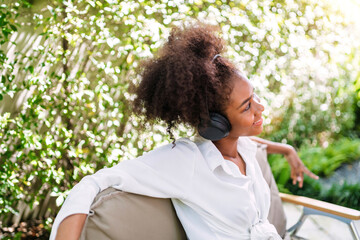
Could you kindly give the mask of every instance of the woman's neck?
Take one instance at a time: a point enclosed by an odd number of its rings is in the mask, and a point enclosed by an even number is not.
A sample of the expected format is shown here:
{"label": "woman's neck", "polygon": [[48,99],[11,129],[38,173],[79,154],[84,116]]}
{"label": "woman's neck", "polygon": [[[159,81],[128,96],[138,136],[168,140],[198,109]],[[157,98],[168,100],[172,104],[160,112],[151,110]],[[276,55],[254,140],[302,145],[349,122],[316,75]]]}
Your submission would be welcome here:
{"label": "woman's neck", "polygon": [[237,145],[237,138],[231,138],[227,137],[217,141],[213,141],[214,144],[218,149],[224,157],[232,158],[236,158],[238,156]]}

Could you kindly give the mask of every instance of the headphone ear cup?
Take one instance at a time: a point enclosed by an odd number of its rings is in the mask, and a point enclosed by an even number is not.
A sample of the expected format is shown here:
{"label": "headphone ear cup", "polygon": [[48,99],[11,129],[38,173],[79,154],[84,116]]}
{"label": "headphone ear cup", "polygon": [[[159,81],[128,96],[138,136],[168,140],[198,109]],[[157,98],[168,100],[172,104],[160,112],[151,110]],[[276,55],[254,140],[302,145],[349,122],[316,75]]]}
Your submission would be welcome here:
{"label": "headphone ear cup", "polygon": [[217,113],[212,113],[212,111],[209,115],[210,119],[208,123],[200,123],[198,130],[199,134],[206,139],[214,141],[219,140],[229,135],[229,133],[231,129],[231,125],[227,118],[221,114]]}

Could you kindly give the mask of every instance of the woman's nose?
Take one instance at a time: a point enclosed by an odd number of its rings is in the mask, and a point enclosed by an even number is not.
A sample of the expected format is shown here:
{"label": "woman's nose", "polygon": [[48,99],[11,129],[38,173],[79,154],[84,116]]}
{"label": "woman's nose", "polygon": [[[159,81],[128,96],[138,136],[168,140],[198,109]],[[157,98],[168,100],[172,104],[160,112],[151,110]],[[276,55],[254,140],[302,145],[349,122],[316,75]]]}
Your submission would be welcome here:
{"label": "woman's nose", "polygon": [[258,111],[264,112],[262,111],[264,111],[264,107],[261,103],[261,99],[258,95],[254,93],[254,94],[253,98],[255,102],[256,102],[258,107]]}
{"label": "woman's nose", "polygon": [[265,110],[264,106],[260,103],[258,104],[259,106],[259,111],[263,112]]}
{"label": "woman's nose", "polygon": [[259,96],[255,93],[253,93],[253,98],[256,103],[260,104],[261,100]]}

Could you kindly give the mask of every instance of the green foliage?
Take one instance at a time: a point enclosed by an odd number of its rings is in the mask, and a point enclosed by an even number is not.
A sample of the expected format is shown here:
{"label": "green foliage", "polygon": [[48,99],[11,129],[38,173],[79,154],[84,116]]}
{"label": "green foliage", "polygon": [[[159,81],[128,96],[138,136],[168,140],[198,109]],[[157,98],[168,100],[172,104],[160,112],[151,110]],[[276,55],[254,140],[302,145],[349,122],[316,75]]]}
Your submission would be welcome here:
{"label": "green foliage", "polygon": [[[13,207],[17,200],[21,199],[33,204],[50,191],[53,196],[58,196],[58,204],[62,203],[68,189],[83,177],[105,166],[110,167],[122,159],[135,157],[166,141],[166,130],[162,124],[151,126],[142,124],[140,116],[134,116],[131,112],[131,103],[134,96],[129,91],[130,86],[140,81],[135,70],[141,59],[151,56],[165,40],[172,25],[180,25],[195,19],[219,25],[222,29],[224,38],[230,43],[228,54],[250,78],[258,92],[264,97],[267,109],[264,113],[267,125],[265,135],[277,140],[287,139],[291,143],[299,145],[307,138],[312,142],[322,143],[353,126],[350,92],[345,83],[354,81],[354,77],[347,74],[352,65],[347,59],[349,55],[356,56],[351,32],[345,28],[343,17],[323,1],[308,0],[288,1],[167,1],[139,1],[121,0],[96,1],[92,0],[58,1],[39,1],[40,6],[30,6],[24,1],[17,3],[2,3],[0,25],[2,26],[0,59],[1,63],[0,103],[7,105],[23,101],[15,110],[0,114],[0,213],[14,211]],[[179,126],[177,136],[189,136],[194,133],[183,126]],[[280,182],[284,183],[288,177],[284,170],[277,169],[282,172]],[[29,43],[20,33],[33,37]],[[334,157],[335,164],[340,161]]]}
{"label": "green foliage", "polygon": [[16,31],[19,26],[15,21],[19,16],[20,12],[18,11],[21,9],[30,7],[29,3],[25,0],[21,0],[16,2],[4,3],[4,0],[0,1],[0,30],[1,28],[0,37],[0,70],[1,74],[0,93],[0,101],[3,100],[5,94],[13,94],[14,87],[10,86],[12,81],[16,77],[13,73],[14,68],[16,64],[16,60],[9,62],[8,53],[3,50],[3,45],[10,43],[11,44],[16,45],[16,43],[9,40],[9,37]]}
{"label": "green foliage", "polygon": [[341,164],[346,163],[352,162],[356,160],[360,159],[360,140],[341,139],[341,140],[335,142],[328,147],[324,149],[318,148],[311,148],[307,150],[300,153],[301,158],[303,159],[307,166],[308,166],[317,174],[321,176],[330,176]]}
{"label": "green foliage", "polygon": [[307,178],[304,182],[304,188],[299,188],[293,185],[289,181],[286,185],[286,189],[290,192],[297,195],[305,196],[332,203],[354,209],[360,210],[360,183],[353,184],[349,184],[345,182],[340,184],[333,184],[330,188],[326,187],[315,180]]}
{"label": "green foliage", "polygon": [[[265,120],[270,124],[265,127],[265,135],[273,140],[286,142],[299,147],[302,143],[318,145],[342,135],[354,126],[354,120],[352,102],[354,93],[352,88],[347,86],[354,82],[355,76],[358,71],[357,63],[351,60],[359,57],[355,53],[359,47],[356,38],[350,36],[343,42],[343,36],[349,36],[345,29],[348,24],[344,19],[322,1],[315,2],[311,1],[303,2],[297,1],[293,4],[288,3],[284,6],[285,10],[277,15],[278,22],[282,38],[277,46],[277,52],[282,53],[267,60],[267,65],[262,65],[265,69],[268,65],[275,66],[271,71],[275,76],[270,75],[262,77],[261,80],[275,78],[267,84],[269,91],[264,95],[270,106],[269,119]],[[266,73],[257,67],[257,73]],[[336,55],[338,51],[344,52],[342,56]],[[340,39],[331,33],[338,32]]]}
{"label": "green foliage", "polygon": [[[290,176],[290,169],[285,159],[280,155],[269,155],[269,160],[276,182],[281,192],[290,192],[297,195],[302,195],[334,203],[352,208],[359,209],[360,195],[356,193],[360,190],[360,184],[347,184],[346,182],[342,184],[337,183],[333,184],[331,188],[324,186],[319,182],[308,177],[305,177],[303,189],[293,185]],[[356,139],[354,140],[343,138],[331,144],[326,148],[314,147],[309,147],[303,146],[299,151],[299,156],[310,170],[321,177],[328,177],[332,175],[342,164],[349,163],[360,160],[360,140]]]}
{"label": "green foliage", "polygon": [[[356,72],[356,79],[354,85],[355,91],[356,93],[354,97],[354,106],[353,106],[355,114],[355,122],[354,129],[357,134],[358,138],[360,135],[360,72]],[[357,62],[358,66],[360,65],[360,60],[359,58],[357,59],[353,59],[353,62]]]}
{"label": "green foliage", "polygon": [[[312,147],[304,145],[300,148],[298,153],[300,157],[306,166],[312,171],[316,174],[323,177],[327,177],[331,175],[341,164],[348,163],[355,161],[360,159],[360,139],[353,139],[343,138],[335,142],[334,142],[325,148],[319,147]],[[290,169],[286,161],[282,155],[269,155],[269,161],[272,167],[273,172],[275,176],[279,176],[276,179],[279,184],[284,184],[289,181],[290,177]]]}
{"label": "green foliage", "polygon": [[360,184],[348,184],[345,182],[344,184],[340,184],[340,185],[335,184],[329,189],[331,190],[326,189],[321,196],[321,199],[325,201],[335,203],[340,205],[349,207],[351,208],[360,210]]}

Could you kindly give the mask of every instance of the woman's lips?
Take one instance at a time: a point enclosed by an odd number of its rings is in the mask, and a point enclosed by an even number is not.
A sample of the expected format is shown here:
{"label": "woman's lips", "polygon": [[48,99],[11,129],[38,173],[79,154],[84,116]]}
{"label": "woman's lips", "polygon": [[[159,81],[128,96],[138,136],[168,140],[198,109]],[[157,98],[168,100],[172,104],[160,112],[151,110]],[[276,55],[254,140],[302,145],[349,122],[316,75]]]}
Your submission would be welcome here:
{"label": "woman's lips", "polygon": [[263,118],[262,118],[257,121],[252,124],[256,126],[261,126],[263,122]]}

